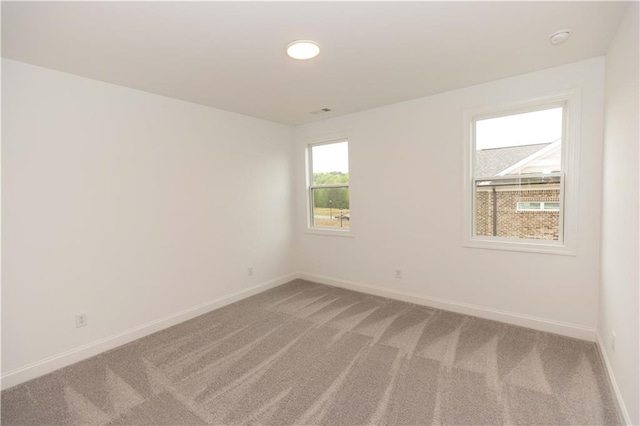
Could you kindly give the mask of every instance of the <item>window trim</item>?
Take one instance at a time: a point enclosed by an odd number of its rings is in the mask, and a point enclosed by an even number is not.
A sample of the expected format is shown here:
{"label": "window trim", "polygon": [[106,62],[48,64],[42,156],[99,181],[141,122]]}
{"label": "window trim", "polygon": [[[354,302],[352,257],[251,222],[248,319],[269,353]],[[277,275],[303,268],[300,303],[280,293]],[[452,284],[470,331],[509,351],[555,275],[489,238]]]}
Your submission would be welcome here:
{"label": "window trim", "polygon": [[[350,203],[349,213],[350,217],[353,210],[351,207],[351,168],[350,143],[348,137],[343,136],[320,141],[310,142],[306,144],[306,189],[307,205],[306,226],[305,233],[319,235],[325,235],[347,237],[353,237],[351,220],[349,220],[349,228],[343,228],[319,227],[314,226],[313,209],[313,190],[320,188],[345,188],[349,189],[349,205]],[[333,144],[347,142],[348,163],[349,171],[349,183],[345,184],[335,184],[313,185],[313,161],[312,148],[318,146]]]}
{"label": "window trim", "polygon": [[[567,255],[575,256],[577,252],[578,192],[578,146],[580,123],[581,94],[579,89],[571,89],[562,92],[518,102],[507,103],[488,107],[466,110],[463,115],[463,188],[462,243],[463,247]],[[560,104],[564,105],[562,153],[562,183],[560,187],[561,213],[561,223],[562,241],[557,241],[479,236],[475,236],[475,206],[473,166],[475,153],[474,122],[480,119],[493,118],[527,112],[548,109]]]}

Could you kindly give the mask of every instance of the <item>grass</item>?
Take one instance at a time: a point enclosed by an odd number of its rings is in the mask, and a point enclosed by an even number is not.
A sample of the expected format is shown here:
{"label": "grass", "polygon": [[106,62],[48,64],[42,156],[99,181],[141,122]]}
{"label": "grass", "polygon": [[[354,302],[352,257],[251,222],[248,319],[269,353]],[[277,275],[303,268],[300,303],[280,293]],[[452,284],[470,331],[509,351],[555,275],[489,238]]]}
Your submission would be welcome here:
{"label": "grass", "polygon": [[[341,212],[345,215],[350,215],[350,209],[342,209],[342,210],[335,208],[314,208],[314,226],[318,227],[343,228],[350,228],[350,221],[337,219],[334,217],[340,216]],[[323,217],[316,217],[318,216],[325,216]]]}
{"label": "grass", "polygon": [[314,215],[326,215],[326,216],[330,215],[330,213],[334,216],[338,216],[340,213],[340,211],[347,215],[349,214],[349,209],[341,209],[343,210],[336,208],[323,208],[318,207],[314,208]]}

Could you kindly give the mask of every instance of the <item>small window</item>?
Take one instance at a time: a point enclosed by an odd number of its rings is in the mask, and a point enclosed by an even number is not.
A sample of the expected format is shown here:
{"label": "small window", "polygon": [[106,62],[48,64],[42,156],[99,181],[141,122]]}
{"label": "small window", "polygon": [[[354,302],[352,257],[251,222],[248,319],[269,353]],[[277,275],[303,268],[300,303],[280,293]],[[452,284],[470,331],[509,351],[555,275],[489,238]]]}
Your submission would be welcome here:
{"label": "small window", "polygon": [[465,142],[465,182],[464,245],[470,247],[566,254],[574,254],[577,216],[574,172],[577,156],[576,138],[579,130],[580,93],[576,89],[560,94],[492,109],[476,110],[465,114],[466,135]]}
{"label": "small window", "polygon": [[517,210],[520,211],[560,211],[560,203],[554,202],[517,202]]}
{"label": "small window", "polygon": [[351,222],[349,183],[349,169],[348,142],[344,140],[315,144],[308,146],[309,182],[310,228],[340,231],[349,231]]}

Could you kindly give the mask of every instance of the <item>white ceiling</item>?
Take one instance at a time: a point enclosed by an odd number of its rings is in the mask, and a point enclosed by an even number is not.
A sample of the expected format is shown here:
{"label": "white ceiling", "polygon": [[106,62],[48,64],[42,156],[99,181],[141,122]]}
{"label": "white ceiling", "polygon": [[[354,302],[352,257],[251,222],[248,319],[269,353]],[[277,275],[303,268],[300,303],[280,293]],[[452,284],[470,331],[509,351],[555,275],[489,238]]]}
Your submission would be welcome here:
{"label": "white ceiling", "polygon": [[[293,125],[358,111],[589,58],[604,54],[628,3],[607,1],[603,2],[133,2],[2,2],[2,55],[7,58],[277,122]],[[323,49],[317,58],[304,62],[288,59],[283,48],[294,39],[314,39]],[[573,31],[567,44],[552,47],[547,39],[554,31],[567,28]],[[309,113],[326,106],[334,111],[320,116]]]}

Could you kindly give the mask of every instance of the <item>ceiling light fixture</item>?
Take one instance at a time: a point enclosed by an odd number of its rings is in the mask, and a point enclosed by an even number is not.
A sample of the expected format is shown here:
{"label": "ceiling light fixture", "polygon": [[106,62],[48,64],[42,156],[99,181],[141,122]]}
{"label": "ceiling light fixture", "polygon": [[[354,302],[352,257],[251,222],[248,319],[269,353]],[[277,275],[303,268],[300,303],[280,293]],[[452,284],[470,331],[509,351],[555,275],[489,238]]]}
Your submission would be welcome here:
{"label": "ceiling light fixture", "polygon": [[559,30],[552,34],[549,39],[550,39],[550,43],[553,45],[558,45],[562,44],[568,39],[570,34],[570,30]]}
{"label": "ceiling light fixture", "polygon": [[294,59],[303,60],[311,59],[315,57],[319,54],[320,49],[317,43],[309,40],[297,40],[290,43],[286,46],[286,52],[288,56]]}

